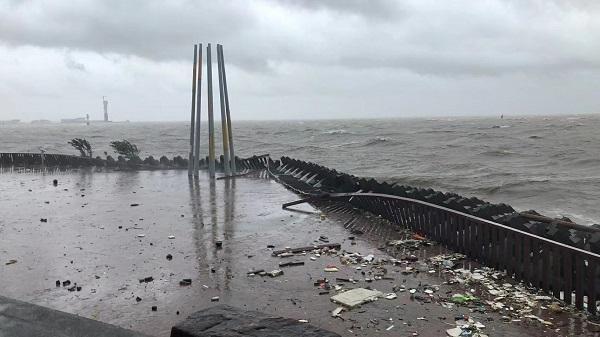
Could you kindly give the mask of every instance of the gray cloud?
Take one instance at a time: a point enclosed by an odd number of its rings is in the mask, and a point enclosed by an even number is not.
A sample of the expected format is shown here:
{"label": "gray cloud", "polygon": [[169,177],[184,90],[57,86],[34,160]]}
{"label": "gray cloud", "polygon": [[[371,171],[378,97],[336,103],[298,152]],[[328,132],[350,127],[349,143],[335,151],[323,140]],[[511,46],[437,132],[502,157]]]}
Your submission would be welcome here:
{"label": "gray cloud", "polygon": [[[467,93],[478,92],[492,103],[512,109],[505,96],[521,85],[529,85],[535,105],[526,105],[530,113],[558,112],[556,103],[544,104],[544,96],[561,94],[574,112],[594,111],[599,104],[590,85],[600,72],[600,3],[591,0],[571,1],[539,1],[495,0],[442,2],[430,0],[391,1],[332,0],[180,1],[137,0],[125,1],[9,0],[0,3],[0,99],[14,103],[23,92],[34,92],[39,97],[53,97],[59,100],[55,109],[63,111],[72,103],[72,114],[90,110],[85,103],[105,94],[115,99],[131,100],[122,106],[127,118],[161,119],[164,108],[183,109],[187,103],[188,75],[193,42],[224,43],[233,93],[237,93],[250,118],[270,116],[289,109],[294,116],[300,111],[319,109],[332,116],[336,110],[362,114],[356,107],[376,106],[382,114],[392,114],[399,101],[413,103],[399,115],[442,112],[449,106],[457,106],[455,113],[485,113],[478,100],[460,95],[460,89]],[[51,102],[34,100],[26,104],[12,104],[12,114],[28,112],[32,115]],[[155,94],[139,103],[133,100],[150,92]],[[567,84],[571,86],[557,93],[554,88]],[[428,100],[434,92],[439,101],[434,104]],[[69,99],[69,92],[77,93],[78,100]],[[37,71],[26,77],[35,62]],[[284,98],[294,103],[278,105]],[[356,101],[366,96],[372,101]],[[484,90],[494,87],[494,94]],[[416,102],[426,100],[420,108]]]}

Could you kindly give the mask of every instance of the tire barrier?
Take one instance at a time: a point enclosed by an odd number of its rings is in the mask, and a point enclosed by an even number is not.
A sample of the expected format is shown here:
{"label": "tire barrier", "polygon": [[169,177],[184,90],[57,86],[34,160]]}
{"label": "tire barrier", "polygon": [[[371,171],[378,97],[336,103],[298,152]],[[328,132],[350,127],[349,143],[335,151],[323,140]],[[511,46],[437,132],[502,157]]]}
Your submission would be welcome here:
{"label": "tire barrier", "polygon": [[361,178],[347,174],[313,163],[299,160],[284,156],[277,164],[269,165],[270,170],[286,185],[297,192],[304,191],[308,194],[331,193],[346,193],[357,192],[382,194],[418,200],[450,209],[510,227],[514,229],[539,236],[568,245],[600,254],[600,233],[600,227],[578,225],[567,219],[556,220],[543,217],[548,221],[530,219],[531,215],[540,215],[534,211],[519,213],[512,206],[502,203],[496,204],[490,203],[475,197],[468,198],[451,192],[446,193],[428,188],[422,188],[378,181],[374,179]]}
{"label": "tire barrier", "polygon": [[[290,205],[308,201],[318,205],[327,200],[343,201],[353,207],[388,220],[391,224],[406,227],[474,260],[506,273],[511,276],[592,314],[597,314],[600,297],[600,256],[597,250],[600,239],[600,225],[592,225],[592,231],[580,231],[565,227],[566,218],[549,223],[533,221],[505,204],[492,204],[476,198],[466,198],[454,193],[443,193],[438,191],[394,184],[380,183],[373,179],[356,178],[315,164],[282,157],[279,166],[268,166],[269,173],[287,187],[308,198],[284,205]],[[353,192],[340,192],[349,189]]]}

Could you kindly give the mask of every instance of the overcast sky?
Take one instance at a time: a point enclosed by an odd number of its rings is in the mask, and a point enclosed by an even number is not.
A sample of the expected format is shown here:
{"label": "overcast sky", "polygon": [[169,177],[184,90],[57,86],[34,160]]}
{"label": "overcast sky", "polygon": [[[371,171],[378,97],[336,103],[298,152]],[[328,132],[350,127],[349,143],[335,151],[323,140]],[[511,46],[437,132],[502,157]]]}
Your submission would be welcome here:
{"label": "overcast sky", "polygon": [[428,116],[600,113],[600,6],[598,1],[533,1],[517,0],[427,1],[294,0],[280,1],[148,1],[0,0],[0,119],[56,119],[90,114],[93,119],[102,119],[102,95],[109,96],[111,118],[117,120],[185,120],[189,118],[193,43],[210,42],[224,44],[232,115],[236,119],[289,119]]}

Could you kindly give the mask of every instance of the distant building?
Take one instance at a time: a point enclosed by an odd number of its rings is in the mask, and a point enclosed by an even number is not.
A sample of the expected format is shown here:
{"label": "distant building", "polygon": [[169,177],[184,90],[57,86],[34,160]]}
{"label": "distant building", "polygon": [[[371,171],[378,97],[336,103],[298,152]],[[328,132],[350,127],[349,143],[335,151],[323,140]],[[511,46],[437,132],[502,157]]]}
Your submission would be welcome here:
{"label": "distant building", "polygon": [[108,101],[107,101],[105,96],[103,96],[103,100],[104,116],[104,122],[108,122],[109,121],[108,114]]}

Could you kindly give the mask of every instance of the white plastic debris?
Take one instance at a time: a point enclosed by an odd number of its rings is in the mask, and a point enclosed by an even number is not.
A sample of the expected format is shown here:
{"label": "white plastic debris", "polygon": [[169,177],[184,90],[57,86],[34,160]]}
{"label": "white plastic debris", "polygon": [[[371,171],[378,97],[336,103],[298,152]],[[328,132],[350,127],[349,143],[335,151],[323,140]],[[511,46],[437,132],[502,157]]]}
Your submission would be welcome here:
{"label": "white plastic debris", "polygon": [[168,239],[175,239],[175,236],[174,235],[170,235],[169,234]]}
{"label": "white plastic debris", "polygon": [[145,234],[138,234],[137,237],[141,238],[145,237]]}
{"label": "white plastic debris", "polygon": [[384,299],[385,298],[389,300],[395,299],[397,298],[397,294],[395,293],[388,293],[384,295]]}
{"label": "white plastic debris", "polygon": [[463,332],[461,328],[457,327],[454,328],[445,330],[447,331],[446,332],[449,336],[454,337],[459,337],[462,333]]}
{"label": "white plastic debris", "polygon": [[338,317],[340,314],[344,309],[343,307],[337,307],[337,308],[333,310],[331,314],[333,318],[334,317]]}
{"label": "white plastic debris", "polygon": [[332,302],[338,303],[350,308],[353,308],[364,303],[373,301],[382,296],[383,296],[383,293],[379,291],[362,288],[357,288],[336,295],[330,298]]}

